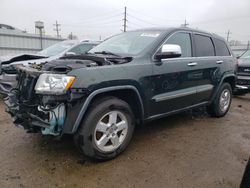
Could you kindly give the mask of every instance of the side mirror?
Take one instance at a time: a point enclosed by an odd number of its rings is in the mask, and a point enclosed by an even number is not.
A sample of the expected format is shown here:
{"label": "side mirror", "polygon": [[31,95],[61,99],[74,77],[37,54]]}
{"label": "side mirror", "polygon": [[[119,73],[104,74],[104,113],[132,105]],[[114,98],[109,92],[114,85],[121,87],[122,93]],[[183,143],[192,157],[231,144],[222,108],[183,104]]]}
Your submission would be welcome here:
{"label": "side mirror", "polygon": [[156,54],[155,57],[158,60],[169,58],[175,58],[180,57],[182,53],[181,51],[181,47],[179,45],[171,44],[164,44],[161,49],[161,51]]}
{"label": "side mirror", "polygon": [[72,52],[67,52],[66,51],[65,56],[73,56],[77,54],[73,52]]}

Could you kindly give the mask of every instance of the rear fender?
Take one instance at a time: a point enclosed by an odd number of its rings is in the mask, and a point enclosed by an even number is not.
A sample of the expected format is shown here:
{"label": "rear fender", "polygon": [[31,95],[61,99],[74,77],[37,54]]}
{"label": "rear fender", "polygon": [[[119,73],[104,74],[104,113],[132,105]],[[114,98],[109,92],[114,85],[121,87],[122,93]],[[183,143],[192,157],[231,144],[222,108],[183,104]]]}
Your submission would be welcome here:
{"label": "rear fender", "polygon": [[[236,80],[236,75],[234,74],[227,74],[226,76],[225,74],[218,85],[218,87],[216,87],[215,92],[214,92],[210,101],[211,104],[214,100],[216,96],[219,91],[219,90],[224,82],[225,82],[226,79],[233,78],[234,79],[234,83]],[[235,87],[235,83],[234,84]]]}

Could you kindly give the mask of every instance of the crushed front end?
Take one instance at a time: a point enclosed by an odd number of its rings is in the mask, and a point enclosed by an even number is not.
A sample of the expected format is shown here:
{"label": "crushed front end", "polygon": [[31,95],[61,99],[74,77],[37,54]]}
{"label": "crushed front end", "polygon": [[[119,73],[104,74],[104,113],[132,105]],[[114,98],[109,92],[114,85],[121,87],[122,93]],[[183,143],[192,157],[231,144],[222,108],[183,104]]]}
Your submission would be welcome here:
{"label": "crushed front end", "polygon": [[[99,66],[117,64],[118,58],[122,64],[123,63],[132,60],[128,58],[119,58],[115,56],[111,60],[105,57],[101,57],[94,55],[83,55],[79,56],[74,56],[48,62],[39,65],[33,64],[28,66],[20,65],[16,65],[17,74],[16,78],[18,82],[17,87],[10,90],[7,97],[4,99],[7,106],[7,111],[12,117],[14,124],[22,127],[30,133],[41,132],[45,135],[49,135],[74,134],[76,130],[76,124],[79,124],[79,114],[84,106],[85,101],[90,94],[93,87],[86,88],[87,86],[82,85],[83,82],[77,78],[77,76],[72,75],[72,71],[76,69],[89,68],[93,67],[93,71]],[[78,83],[72,88],[73,82]],[[81,71],[77,74],[82,74]]]}
{"label": "crushed front end", "polygon": [[[5,100],[5,104],[7,105],[7,111],[12,117],[13,121],[16,125],[21,126],[29,132],[40,132],[40,131],[44,134],[59,135],[62,131],[65,119],[66,114],[66,110],[64,102],[66,101],[66,95],[59,95],[53,99],[48,95],[40,95],[35,92],[35,87],[39,77],[43,72],[36,69],[19,66],[18,69],[18,76],[17,78],[18,82],[18,86],[16,89],[12,89]],[[49,104],[46,104],[48,101],[49,98],[50,100]]]}
{"label": "crushed front end", "polygon": [[[44,70],[41,66],[28,66],[18,65],[16,66],[17,72],[17,78],[18,84],[16,88],[13,88],[5,99],[5,103],[7,107],[6,111],[10,114],[15,125],[23,127],[26,131],[31,133],[40,132],[45,135],[52,135],[56,136],[62,134],[72,134],[73,125],[78,116],[78,114],[85,100],[86,91],[83,89],[74,89],[70,88],[75,78],[74,76],[68,76],[66,73],[75,68],[82,68],[87,66],[93,66],[93,62],[86,61],[70,66],[66,60],[60,61],[59,60],[52,63],[53,66],[46,65]],[[75,64],[74,60],[70,60],[71,64]],[[63,61],[67,66],[62,65]]]}

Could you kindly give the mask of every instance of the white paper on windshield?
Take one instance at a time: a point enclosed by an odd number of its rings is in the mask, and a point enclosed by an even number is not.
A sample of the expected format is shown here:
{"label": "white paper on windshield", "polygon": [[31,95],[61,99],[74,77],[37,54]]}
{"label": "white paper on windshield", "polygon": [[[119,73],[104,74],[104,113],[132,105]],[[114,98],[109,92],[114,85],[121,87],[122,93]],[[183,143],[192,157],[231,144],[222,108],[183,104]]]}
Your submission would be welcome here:
{"label": "white paper on windshield", "polygon": [[143,33],[139,36],[148,37],[154,37],[155,38],[159,36],[161,34],[159,33]]}

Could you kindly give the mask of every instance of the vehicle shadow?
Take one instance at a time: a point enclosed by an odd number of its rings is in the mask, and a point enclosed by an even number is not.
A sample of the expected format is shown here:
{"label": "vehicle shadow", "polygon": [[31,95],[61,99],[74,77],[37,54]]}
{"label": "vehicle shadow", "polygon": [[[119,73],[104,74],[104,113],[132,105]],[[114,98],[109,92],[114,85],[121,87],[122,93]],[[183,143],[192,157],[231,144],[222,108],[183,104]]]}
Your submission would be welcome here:
{"label": "vehicle shadow", "polygon": [[245,94],[247,95],[234,96],[234,98],[241,99],[239,100],[246,101],[250,101],[250,99],[249,95]]}
{"label": "vehicle shadow", "polygon": [[136,131],[139,134],[145,130],[149,129],[153,129],[157,131],[161,131],[163,129],[169,129],[176,128],[179,126],[183,126],[183,122],[184,123],[193,119],[200,118],[205,118],[209,116],[206,111],[206,108],[204,107],[200,107],[200,108],[189,110],[184,112],[169,116],[161,118],[161,119],[154,120],[149,122],[144,125],[140,126],[137,126]]}
{"label": "vehicle shadow", "polygon": [[[152,121],[147,123],[143,125],[138,125],[136,126],[132,142],[135,147],[139,143],[143,141],[143,137],[147,137],[154,136],[154,134],[160,134],[169,130],[183,126],[188,126],[188,124],[186,123],[198,118],[205,118],[208,116],[204,107],[195,109],[178,114]],[[34,141],[37,145],[37,149],[38,147],[40,152],[45,156],[49,156],[51,160],[57,159],[55,160],[62,160],[66,158],[76,162],[78,164],[85,165],[94,164],[98,162],[93,160],[88,159],[82,154],[78,150],[75,146],[73,140],[73,136],[69,135],[65,135],[59,138],[56,138],[52,136],[47,136],[35,137],[38,139]],[[135,139],[139,136],[141,139]]]}

